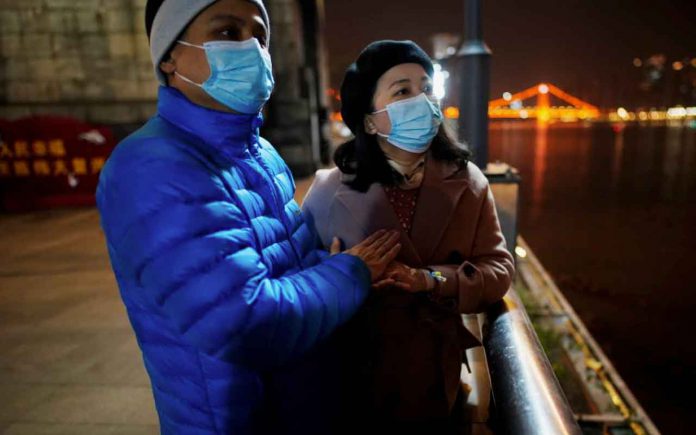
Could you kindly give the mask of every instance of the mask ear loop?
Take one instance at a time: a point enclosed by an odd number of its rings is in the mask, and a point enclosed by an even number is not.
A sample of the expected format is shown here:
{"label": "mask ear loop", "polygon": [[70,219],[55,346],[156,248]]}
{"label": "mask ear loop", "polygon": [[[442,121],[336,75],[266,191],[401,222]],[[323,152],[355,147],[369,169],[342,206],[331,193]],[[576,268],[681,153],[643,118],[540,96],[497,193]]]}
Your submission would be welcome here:
{"label": "mask ear loop", "polygon": [[176,42],[183,45],[187,46],[201,49],[205,50],[205,47],[201,45],[199,45],[193,44],[183,40],[177,40]]}
{"label": "mask ear loop", "polygon": [[[385,138],[389,138],[389,135],[382,134],[378,129],[377,131],[377,126],[373,124],[376,130],[376,134],[381,137]],[[383,109],[370,113],[370,115],[376,115],[380,113],[387,112],[388,112],[388,109],[386,107]]]}
{"label": "mask ear loop", "polygon": [[[188,78],[175,71],[174,74],[180,78],[184,81],[192,85],[196,86],[203,89],[203,85],[195,82]],[[201,49],[205,50],[205,47],[187,42],[188,41],[178,40],[176,42],[185,46],[187,46]]]}
{"label": "mask ear loop", "polygon": [[196,86],[200,88],[203,88],[203,85],[195,82],[175,71],[174,74],[180,78],[184,81],[192,85]]}

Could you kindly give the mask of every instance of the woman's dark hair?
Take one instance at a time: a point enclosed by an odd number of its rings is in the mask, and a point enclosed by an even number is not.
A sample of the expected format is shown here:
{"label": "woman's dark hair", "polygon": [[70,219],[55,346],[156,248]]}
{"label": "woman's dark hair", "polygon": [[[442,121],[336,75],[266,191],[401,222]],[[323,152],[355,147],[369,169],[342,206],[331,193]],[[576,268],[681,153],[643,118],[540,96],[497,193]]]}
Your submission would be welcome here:
{"label": "woman's dark hair", "polygon": [[[404,181],[403,176],[393,169],[387,162],[387,158],[378,144],[376,135],[367,134],[364,129],[356,128],[355,137],[337,148],[334,154],[334,162],[341,172],[352,176],[345,184],[357,191],[366,192],[373,183],[377,183],[388,186],[397,185]],[[449,162],[453,162],[461,169],[465,169],[472,154],[467,146],[454,140],[445,126],[441,125],[431,144],[430,150],[432,158]]]}

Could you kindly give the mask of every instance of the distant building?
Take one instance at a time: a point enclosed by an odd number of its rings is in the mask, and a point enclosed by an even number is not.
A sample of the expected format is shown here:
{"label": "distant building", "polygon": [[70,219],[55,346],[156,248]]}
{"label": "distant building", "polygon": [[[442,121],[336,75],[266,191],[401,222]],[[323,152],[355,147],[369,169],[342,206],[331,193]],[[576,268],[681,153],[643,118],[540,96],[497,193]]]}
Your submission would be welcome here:
{"label": "distant building", "polygon": [[690,106],[696,105],[696,56],[676,59],[669,59],[665,54],[655,54],[645,59],[635,58],[633,64],[640,72],[635,91],[638,107],[657,107]]}

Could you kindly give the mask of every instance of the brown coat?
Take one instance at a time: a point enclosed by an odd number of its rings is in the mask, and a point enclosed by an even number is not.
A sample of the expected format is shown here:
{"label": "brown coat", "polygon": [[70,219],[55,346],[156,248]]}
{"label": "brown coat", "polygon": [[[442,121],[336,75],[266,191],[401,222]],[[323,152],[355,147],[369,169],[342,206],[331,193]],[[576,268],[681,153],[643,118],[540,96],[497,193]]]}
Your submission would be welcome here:
{"label": "brown coat", "polygon": [[[459,373],[465,349],[479,343],[462,325],[459,313],[476,313],[503,297],[510,285],[514,266],[501,232],[492,195],[486,178],[476,166],[470,163],[462,170],[450,163],[437,160],[429,156],[426,162],[425,175],[417,203],[410,235],[402,231],[401,237],[402,249],[397,259],[412,267],[437,269],[448,280],[440,285],[440,298],[436,300],[423,293],[411,294],[396,290],[373,293],[363,309],[349,325],[351,343],[370,342],[367,350],[372,380],[374,406],[392,414],[397,418],[425,418],[446,415],[456,399],[459,383]],[[379,229],[402,229],[381,185],[373,184],[366,193],[357,192],[342,183],[342,175],[338,169],[319,170],[303,204],[303,209],[316,228],[325,246],[329,246],[333,236],[340,237],[348,248]]]}

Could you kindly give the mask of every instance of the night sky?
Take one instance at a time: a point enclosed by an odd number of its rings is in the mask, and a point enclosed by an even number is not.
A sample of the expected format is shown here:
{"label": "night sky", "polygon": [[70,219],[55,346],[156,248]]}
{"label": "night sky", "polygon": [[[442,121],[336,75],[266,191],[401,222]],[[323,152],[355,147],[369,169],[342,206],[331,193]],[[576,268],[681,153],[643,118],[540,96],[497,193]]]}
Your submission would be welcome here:
{"label": "night sky", "polygon": [[[603,100],[606,93],[610,93],[626,80],[636,78],[632,60],[636,57],[644,58],[656,53],[666,53],[670,62],[686,57],[696,57],[696,0],[568,0],[564,1],[552,0],[483,0],[484,38],[493,51],[491,97],[496,99],[505,91],[515,92],[543,81],[548,81],[581,97]],[[440,32],[462,33],[464,18],[463,0],[326,0],[326,30],[332,86],[339,86],[346,67],[352,62],[367,43],[379,39],[412,39],[432,54],[431,35]]]}

